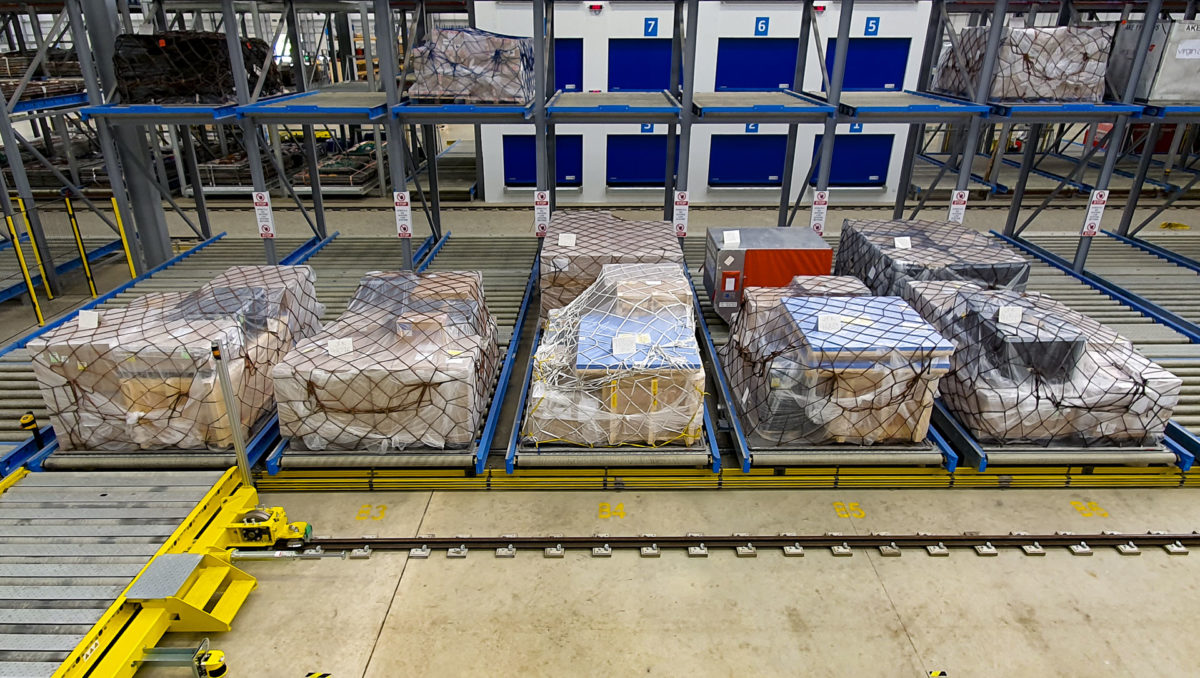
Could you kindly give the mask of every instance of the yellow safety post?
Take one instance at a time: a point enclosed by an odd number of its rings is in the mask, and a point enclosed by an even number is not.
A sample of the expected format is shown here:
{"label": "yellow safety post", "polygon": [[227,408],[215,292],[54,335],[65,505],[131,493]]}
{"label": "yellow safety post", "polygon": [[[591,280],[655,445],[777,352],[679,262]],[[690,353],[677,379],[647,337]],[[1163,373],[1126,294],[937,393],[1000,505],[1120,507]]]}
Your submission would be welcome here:
{"label": "yellow safety post", "polygon": [[116,199],[115,197],[111,199],[114,215],[126,257],[131,279],[135,279],[137,275],[131,252]]}
{"label": "yellow safety post", "polygon": [[75,213],[69,197],[64,197],[67,213],[77,245],[81,260],[83,269],[88,282],[90,291],[93,298],[98,297],[97,291],[92,274],[85,247],[83,242]]}
{"label": "yellow safety post", "polygon": [[[49,300],[54,300],[53,295],[49,287],[46,283],[46,273],[40,251],[35,240],[32,239],[32,235],[30,235],[30,240],[35,256],[37,264],[43,283],[43,287]],[[18,207],[23,217],[27,233],[31,233],[31,225],[22,198],[17,197],[17,201]],[[14,246],[18,242],[14,240]]]}
{"label": "yellow safety post", "polygon": [[16,253],[22,274],[33,305],[39,326],[44,326],[45,322],[42,313],[25,260],[14,224],[12,217],[6,215],[5,219],[9,232],[14,244],[14,250]]}

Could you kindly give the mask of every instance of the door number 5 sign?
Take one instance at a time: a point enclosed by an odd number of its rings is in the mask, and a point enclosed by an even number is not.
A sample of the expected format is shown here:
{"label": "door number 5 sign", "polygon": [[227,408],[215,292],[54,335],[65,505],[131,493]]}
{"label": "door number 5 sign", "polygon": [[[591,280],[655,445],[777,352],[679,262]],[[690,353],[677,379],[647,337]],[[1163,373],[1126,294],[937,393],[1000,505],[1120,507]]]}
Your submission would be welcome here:
{"label": "door number 5 sign", "polygon": [[267,239],[271,239],[275,238],[275,224],[274,226],[270,197],[267,192],[253,192],[253,199],[258,231],[261,238]]}

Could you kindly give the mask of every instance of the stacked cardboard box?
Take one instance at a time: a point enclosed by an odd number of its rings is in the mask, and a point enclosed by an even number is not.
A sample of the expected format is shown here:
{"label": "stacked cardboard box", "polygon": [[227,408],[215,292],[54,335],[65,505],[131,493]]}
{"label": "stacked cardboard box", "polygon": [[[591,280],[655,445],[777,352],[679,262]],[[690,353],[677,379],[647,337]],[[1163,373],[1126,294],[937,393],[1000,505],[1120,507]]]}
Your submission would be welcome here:
{"label": "stacked cardboard box", "polygon": [[877,221],[845,220],[835,261],[835,273],[859,278],[877,295],[902,296],[904,283],[913,280],[962,280],[977,283],[988,288],[1023,290],[1030,274],[1028,262],[996,240],[952,222],[922,221]]}
{"label": "stacked cardboard box", "polygon": [[747,302],[757,305],[753,310],[744,310],[721,354],[746,434],[752,445],[768,446],[839,443],[868,444],[919,442],[925,438],[939,378],[946,372],[953,347],[900,298],[861,296],[803,296],[796,290],[788,297],[748,295]]}
{"label": "stacked cardboard box", "polygon": [[612,264],[603,266],[594,284],[551,317],[534,357],[534,371],[521,438],[530,443],[593,446],[634,446],[693,445],[702,434],[705,375],[695,335],[694,301],[689,283],[680,264]]}
{"label": "stacked cardboard box", "polygon": [[[988,96],[990,100],[1013,101],[1102,101],[1105,90],[1105,78],[1114,29],[1108,26],[1062,26],[1058,27],[1024,28],[1005,27]],[[972,99],[982,69],[988,36],[988,27],[964,28],[957,43],[944,52],[938,67],[934,85],[935,90]]]}
{"label": "stacked cardboard box", "polygon": [[34,369],[61,448],[90,450],[227,449],[232,445],[232,426],[219,385],[211,349],[212,341],[220,342],[242,418],[238,424],[245,435],[275,401],[269,370],[300,338],[318,330],[323,309],[316,300],[313,271],[308,267],[242,267],[234,267],[194,292],[148,294],[123,309],[99,311],[94,326],[86,313],[31,342]]}
{"label": "stacked cardboard box", "polygon": [[409,91],[410,96],[417,99],[430,99],[482,103],[511,103],[524,104],[532,99],[534,87],[533,78],[534,52],[532,39],[507,36],[471,28],[433,28],[427,40],[412,50],[412,63],[415,80]]}
{"label": "stacked cardboard box", "polygon": [[279,406],[281,433],[292,438],[294,448],[313,451],[330,450],[398,451],[418,446],[431,449],[462,448],[473,442],[485,412],[498,360],[495,323],[486,306],[479,272],[373,272],[363,278],[346,312],[320,333],[304,341],[272,370]]}
{"label": "stacked cardboard box", "polygon": [[957,346],[948,376],[942,379],[941,393],[948,408],[979,442],[1010,443],[1101,445],[1151,445],[1160,438],[1180,395],[1181,380],[1135,351],[1131,344],[1111,329],[1042,294],[986,289],[968,282],[908,282],[905,295],[925,318]]}
{"label": "stacked cardboard box", "polygon": [[[681,248],[670,223],[663,221],[633,221],[621,219],[606,211],[558,211],[552,218],[540,257],[540,282],[542,318],[547,319],[550,311],[564,307],[592,285],[606,264],[659,263],[670,262],[680,264],[684,261]],[[625,284],[640,285],[646,281],[629,281]],[[684,284],[690,297],[690,283],[685,280]]]}

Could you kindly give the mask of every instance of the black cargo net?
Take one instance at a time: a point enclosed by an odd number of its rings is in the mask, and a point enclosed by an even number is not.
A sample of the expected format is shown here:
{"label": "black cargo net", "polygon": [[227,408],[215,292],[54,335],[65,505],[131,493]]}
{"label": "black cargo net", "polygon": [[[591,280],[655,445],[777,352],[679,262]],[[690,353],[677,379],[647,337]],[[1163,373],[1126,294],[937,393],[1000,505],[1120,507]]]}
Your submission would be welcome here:
{"label": "black cargo net", "polygon": [[[193,103],[222,104],[236,101],[235,83],[225,33],[173,31],[149,35],[123,34],[116,37],[113,59],[121,103],[145,103],[170,104]],[[260,96],[268,96],[281,93],[283,88],[278,68],[272,58],[264,74],[261,67],[271,49],[262,39],[252,38],[239,41],[250,92],[254,92],[260,78],[265,78]]]}
{"label": "black cargo net", "polygon": [[473,444],[487,408],[499,361],[495,322],[486,306],[479,272],[372,272],[362,279],[345,313],[318,334],[304,340],[273,369],[282,434],[291,438],[291,448],[311,451],[350,450],[384,453],[415,449],[463,449]]}
{"label": "black cargo net", "polygon": [[[34,369],[61,448],[67,450],[227,450],[233,446],[233,427],[237,425],[247,440],[261,418],[275,407],[271,369],[302,338],[319,332],[323,307],[316,300],[313,271],[307,266],[236,266],[194,291],[146,294],[120,309],[86,312],[29,343]],[[220,342],[241,421],[231,422],[211,349],[212,341]]]}

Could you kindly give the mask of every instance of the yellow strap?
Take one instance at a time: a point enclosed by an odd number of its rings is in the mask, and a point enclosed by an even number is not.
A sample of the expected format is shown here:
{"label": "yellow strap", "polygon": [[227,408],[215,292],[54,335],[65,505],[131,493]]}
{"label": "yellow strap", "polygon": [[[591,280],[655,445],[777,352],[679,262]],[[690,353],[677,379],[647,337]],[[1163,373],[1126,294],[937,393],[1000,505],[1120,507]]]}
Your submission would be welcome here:
{"label": "yellow strap", "polygon": [[651,382],[652,402],[652,411],[658,411],[658,401],[659,381],[657,377],[653,377]]}
{"label": "yellow strap", "polygon": [[87,255],[86,249],[84,245],[74,210],[69,197],[64,197],[67,212],[80,256],[82,265],[89,287],[90,292],[93,298],[97,298],[98,296]]}
{"label": "yellow strap", "polygon": [[610,382],[611,395],[610,393],[610,410],[616,410],[618,402],[618,392],[617,390],[618,380],[615,379]]}

